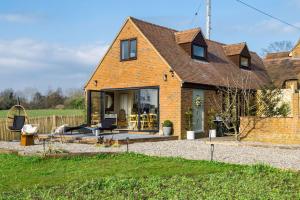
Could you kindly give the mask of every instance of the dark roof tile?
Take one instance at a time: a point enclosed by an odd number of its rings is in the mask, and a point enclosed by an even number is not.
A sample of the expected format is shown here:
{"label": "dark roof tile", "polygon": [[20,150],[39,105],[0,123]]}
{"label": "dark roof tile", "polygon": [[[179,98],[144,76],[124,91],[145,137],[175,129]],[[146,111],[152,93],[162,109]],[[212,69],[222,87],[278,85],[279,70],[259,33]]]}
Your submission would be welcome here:
{"label": "dark roof tile", "polygon": [[[232,82],[240,79],[240,77],[247,77],[248,87],[257,88],[270,83],[270,79],[266,71],[262,59],[255,53],[251,53],[251,70],[247,70],[241,69],[230,60],[223,49],[224,44],[210,40],[206,40],[208,48],[208,62],[194,60],[176,43],[176,34],[186,34],[172,29],[156,25],[133,18],[131,18],[132,20],[140,30],[178,75],[183,82],[217,86],[228,86],[228,80]],[[187,34],[184,40],[182,38],[181,41],[186,41],[191,39],[193,34]]]}

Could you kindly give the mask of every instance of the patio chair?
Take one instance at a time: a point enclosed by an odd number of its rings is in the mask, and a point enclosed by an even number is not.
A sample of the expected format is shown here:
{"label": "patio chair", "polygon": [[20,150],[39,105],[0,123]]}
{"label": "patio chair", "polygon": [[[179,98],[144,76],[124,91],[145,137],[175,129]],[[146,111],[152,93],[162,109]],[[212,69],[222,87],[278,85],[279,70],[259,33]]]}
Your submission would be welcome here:
{"label": "patio chair", "polygon": [[12,132],[21,132],[21,130],[23,127],[25,123],[25,116],[14,116],[13,119],[13,125],[8,127],[8,129]]}
{"label": "patio chair", "polygon": [[20,103],[17,104],[10,108],[7,114],[6,121],[6,129],[11,132],[21,132],[21,130],[26,122],[27,123],[28,123],[28,119],[27,114],[24,107],[20,105]]}
{"label": "patio chair", "polygon": [[77,131],[81,134],[84,134],[91,133],[91,130],[86,128],[89,126],[87,124],[83,124],[78,126],[72,126],[74,127],[70,126],[66,126],[64,127],[64,131],[65,133],[69,133],[69,131],[72,135],[73,133],[73,131]]}
{"label": "patio chair", "polygon": [[101,127],[96,128],[101,131],[108,130],[112,131],[111,132],[118,127],[115,125],[116,121],[116,119],[112,118],[105,118],[107,119],[103,119],[101,122]]}

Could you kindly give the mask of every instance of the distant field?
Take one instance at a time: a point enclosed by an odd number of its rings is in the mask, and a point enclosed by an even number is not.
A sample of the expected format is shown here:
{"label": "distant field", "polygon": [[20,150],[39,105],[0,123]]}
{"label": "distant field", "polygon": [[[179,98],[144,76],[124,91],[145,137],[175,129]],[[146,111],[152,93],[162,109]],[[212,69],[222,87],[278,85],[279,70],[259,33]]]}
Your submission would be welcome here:
{"label": "distant field", "polygon": [[[27,113],[29,117],[35,117],[48,116],[57,115],[62,116],[79,115],[83,115],[84,113],[84,111],[83,110],[65,109],[42,109],[38,110],[26,110]],[[0,110],[0,118],[5,118],[7,114],[8,110]]]}

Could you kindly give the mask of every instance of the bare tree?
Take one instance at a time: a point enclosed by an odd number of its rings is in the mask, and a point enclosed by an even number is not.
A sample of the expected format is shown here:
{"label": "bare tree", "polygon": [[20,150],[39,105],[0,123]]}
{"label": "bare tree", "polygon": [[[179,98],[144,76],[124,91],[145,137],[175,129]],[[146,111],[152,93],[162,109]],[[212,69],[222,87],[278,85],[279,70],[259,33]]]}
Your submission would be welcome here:
{"label": "bare tree", "polygon": [[278,41],[271,43],[267,48],[263,48],[262,51],[262,56],[264,56],[269,53],[283,52],[290,51],[293,47],[293,45],[291,41]]}
{"label": "bare tree", "polygon": [[227,135],[234,135],[238,141],[241,133],[239,129],[240,121],[240,116],[254,116],[258,118],[264,117],[281,116],[285,116],[289,113],[289,108],[287,104],[281,104],[279,107],[278,105],[281,100],[281,90],[271,87],[261,87],[260,89],[259,96],[256,90],[252,89],[250,82],[252,81],[249,74],[239,74],[234,76],[228,77],[224,80],[225,86],[223,87],[218,87],[218,95],[213,97],[214,106],[216,110],[216,115],[222,119],[224,125],[228,132]]}

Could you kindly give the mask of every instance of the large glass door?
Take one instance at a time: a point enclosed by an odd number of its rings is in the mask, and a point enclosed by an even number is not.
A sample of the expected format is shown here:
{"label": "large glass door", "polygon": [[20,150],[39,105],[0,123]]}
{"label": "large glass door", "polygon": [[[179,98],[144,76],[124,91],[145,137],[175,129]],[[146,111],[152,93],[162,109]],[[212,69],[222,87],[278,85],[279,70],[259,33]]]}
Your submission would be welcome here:
{"label": "large glass door", "polygon": [[100,123],[102,118],[102,107],[101,102],[102,96],[100,91],[88,91],[88,98],[87,107],[88,111],[87,116],[87,122],[91,125],[96,125]]}
{"label": "large glass door", "polygon": [[159,128],[159,114],[158,97],[159,99],[158,89],[141,89],[140,92],[140,113],[139,118],[140,122],[139,124],[140,130],[158,130]]}
{"label": "large glass door", "polygon": [[159,92],[158,88],[138,88],[136,89],[125,89],[107,90],[96,93],[91,93],[91,121],[93,125],[98,124],[102,119],[111,118],[115,119],[117,126],[119,130],[125,130],[148,131],[159,131]]}

